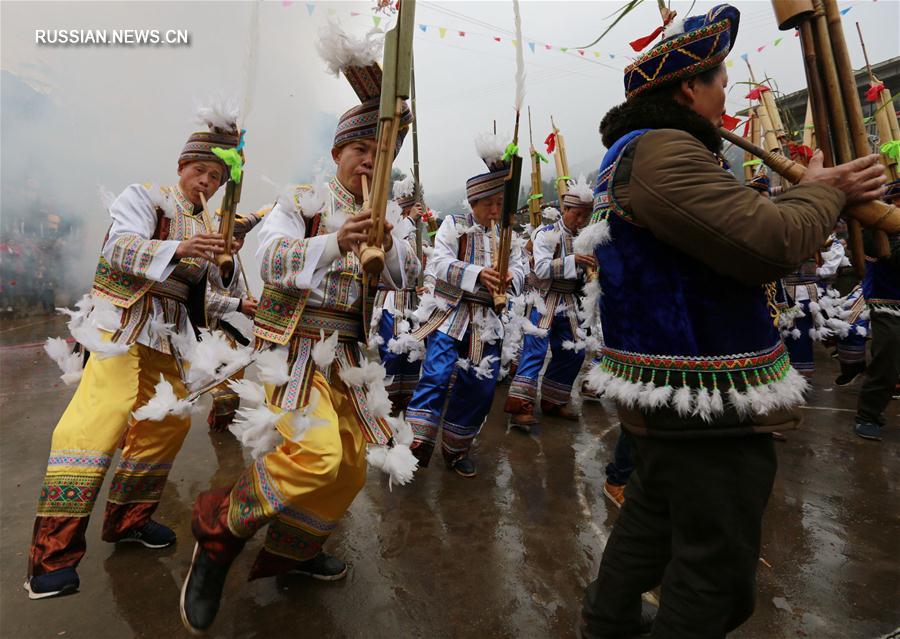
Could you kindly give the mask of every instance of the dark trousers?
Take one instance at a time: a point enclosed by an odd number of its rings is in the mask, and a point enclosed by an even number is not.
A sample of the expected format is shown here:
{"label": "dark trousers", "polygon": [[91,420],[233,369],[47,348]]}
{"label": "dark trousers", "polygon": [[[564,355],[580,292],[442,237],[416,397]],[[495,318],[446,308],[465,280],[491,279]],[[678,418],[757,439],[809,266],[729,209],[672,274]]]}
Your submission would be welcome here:
{"label": "dark trousers", "polygon": [[625,490],[625,502],[605,549],[597,577],[587,588],[583,611],[585,638],[630,637],[637,630],[641,607],[641,594],[661,585],[660,609],[651,635],[656,638],[720,638],[750,617],[754,608],[762,515],[772,488],[777,464],[771,435],[752,435],[743,437],[679,440],[633,437],[635,469]]}
{"label": "dark trousers", "polygon": [[900,317],[872,311],[870,318],[871,344],[871,360],[866,371],[866,376],[858,397],[857,421],[865,421],[884,425],[883,413],[891,399],[900,375]]}
{"label": "dark trousers", "polygon": [[632,437],[624,427],[620,427],[620,433],[614,451],[613,461],[606,466],[605,470],[608,482],[613,485],[622,486],[626,485],[630,476],[634,469],[634,463],[632,457],[632,448],[633,450]]}

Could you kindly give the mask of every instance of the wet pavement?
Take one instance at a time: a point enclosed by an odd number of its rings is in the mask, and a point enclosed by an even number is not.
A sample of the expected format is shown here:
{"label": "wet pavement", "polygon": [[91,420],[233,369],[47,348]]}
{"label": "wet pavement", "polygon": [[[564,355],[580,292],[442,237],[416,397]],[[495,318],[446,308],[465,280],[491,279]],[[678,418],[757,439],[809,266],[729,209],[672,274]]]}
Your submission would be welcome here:
{"label": "wet pavement", "polygon": [[[229,573],[221,611],[209,637],[347,637],[572,638],[583,588],[594,575],[617,511],[600,492],[618,432],[613,413],[605,404],[587,403],[581,423],[547,420],[537,438],[507,432],[502,407],[507,387],[502,385],[474,451],[479,473],[475,479],[460,479],[434,460],[411,485],[388,491],[384,474],[370,469],[368,482],[329,543],[328,550],[353,564],[348,579],[331,584],[298,578],[245,581],[260,539],[252,540]],[[787,433],[788,442],[778,443],[779,472],[765,518],[756,613],[732,638],[880,638],[900,625],[900,401],[891,404],[883,443],[860,440],[851,431],[857,386],[832,388],[837,365],[819,348],[818,368],[803,430]],[[0,521],[0,635],[4,638],[188,637],[181,626],[177,606],[180,584],[189,564],[192,547],[189,520],[192,499],[201,490],[233,482],[248,458],[230,434],[208,434],[204,412],[198,413],[171,475],[156,518],[174,528],[180,540],[173,548],[155,551],[136,546],[117,547],[100,541],[101,503],[88,529],[88,552],[80,566],[81,590],[76,596],[31,602],[22,588],[32,523],[52,430],[74,389],[61,384],[56,367],[35,343],[66,331],[58,317],[4,322],[0,330],[0,487],[3,517]]]}

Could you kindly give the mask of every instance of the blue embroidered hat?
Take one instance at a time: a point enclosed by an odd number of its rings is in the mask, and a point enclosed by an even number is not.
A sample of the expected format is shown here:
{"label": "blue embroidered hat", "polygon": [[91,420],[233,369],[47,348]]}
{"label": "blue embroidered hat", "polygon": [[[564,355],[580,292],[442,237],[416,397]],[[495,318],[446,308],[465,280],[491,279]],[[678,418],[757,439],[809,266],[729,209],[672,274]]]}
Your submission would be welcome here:
{"label": "blue embroidered hat", "polygon": [[889,201],[894,198],[900,197],[900,179],[889,182],[886,186],[884,200]]}
{"label": "blue embroidered hat", "polygon": [[477,152],[490,171],[479,174],[468,179],[466,183],[466,193],[468,202],[471,204],[504,191],[506,180],[509,174],[509,163],[505,156],[506,143],[504,138],[492,133],[484,133],[477,136],[475,143]]}
{"label": "blue embroidered hat", "polygon": [[737,36],[740,13],[738,9],[730,5],[718,5],[702,16],[690,16],[683,21],[683,32],[675,34],[666,33],[666,38],[625,69],[624,83],[627,100],[649,90],[671,82],[699,74],[722,63],[733,47]]}

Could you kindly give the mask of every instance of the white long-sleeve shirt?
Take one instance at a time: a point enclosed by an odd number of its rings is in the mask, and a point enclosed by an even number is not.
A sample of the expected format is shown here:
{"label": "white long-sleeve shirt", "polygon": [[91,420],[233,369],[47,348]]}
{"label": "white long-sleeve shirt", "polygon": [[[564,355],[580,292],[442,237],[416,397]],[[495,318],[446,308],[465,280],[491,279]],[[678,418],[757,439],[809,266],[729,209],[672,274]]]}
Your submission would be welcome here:
{"label": "white long-sleeve shirt", "polygon": [[[318,235],[306,238],[306,223],[296,197],[292,199],[281,198],[261,223],[259,231],[259,246],[256,256],[259,262],[263,281],[268,284],[310,291],[306,305],[313,307],[331,306],[336,303],[347,308],[354,305],[362,296],[362,285],[359,279],[351,280],[346,290],[334,291],[327,286],[326,275],[343,273],[350,257],[341,255],[337,239],[337,230],[346,216],[352,216],[361,210],[353,195],[343,187],[335,177],[328,184],[329,191],[326,208],[323,212]],[[392,235],[393,245],[385,254],[385,266],[381,275],[383,283],[390,288],[404,288],[411,273],[415,277],[418,262],[414,253],[410,254],[408,243],[394,231]]]}

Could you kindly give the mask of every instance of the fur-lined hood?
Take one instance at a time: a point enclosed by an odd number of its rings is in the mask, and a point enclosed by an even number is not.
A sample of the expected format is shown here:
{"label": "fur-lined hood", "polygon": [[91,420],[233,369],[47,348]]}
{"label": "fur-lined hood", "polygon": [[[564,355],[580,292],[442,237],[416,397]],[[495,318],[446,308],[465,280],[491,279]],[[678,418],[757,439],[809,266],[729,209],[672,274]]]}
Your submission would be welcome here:
{"label": "fur-lined hood", "polygon": [[649,99],[636,98],[613,107],[604,117],[600,126],[602,141],[606,148],[610,148],[619,138],[632,131],[639,129],[675,129],[685,131],[699,140],[713,153],[719,153],[722,145],[722,139],[716,127],[692,110],[670,98],[656,95]]}

